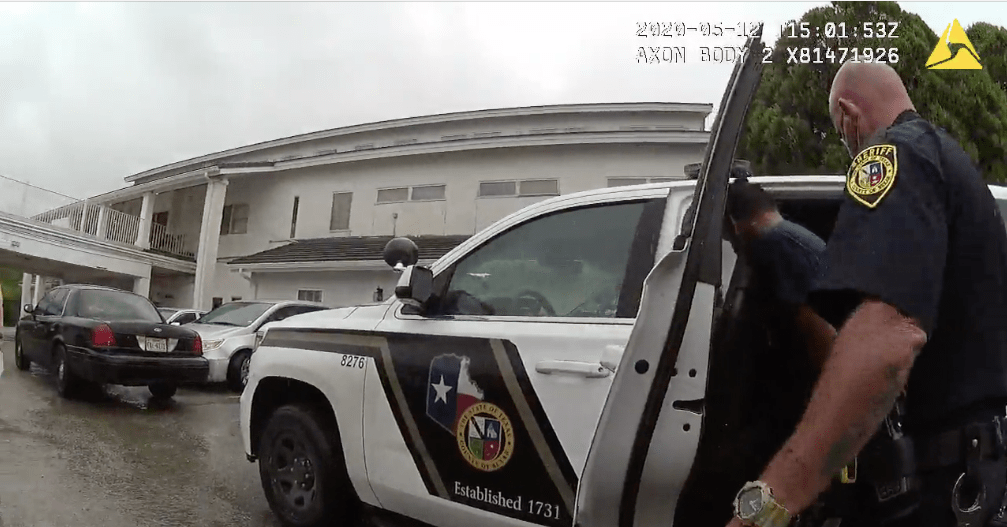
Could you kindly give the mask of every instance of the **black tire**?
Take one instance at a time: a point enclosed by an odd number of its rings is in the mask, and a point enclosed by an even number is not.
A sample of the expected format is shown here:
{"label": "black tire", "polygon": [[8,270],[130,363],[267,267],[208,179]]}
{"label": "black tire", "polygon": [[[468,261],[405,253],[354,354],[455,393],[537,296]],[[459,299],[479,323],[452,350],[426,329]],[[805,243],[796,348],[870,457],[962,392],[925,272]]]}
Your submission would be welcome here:
{"label": "black tire", "polygon": [[269,505],[282,524],[288,527],[318,527],[324,525],[354,525],[356,497],[347,475],[338,438],[330,438],[323,429],[335,429],[314,412],[295,405],[286,405],[274,411],[260,437],[258,447],[260,480]]}
{"label": "black tire", "polygon": [[56,376],[57,388],[58,393],[61,397],[69,399],[76,396],[82,384],[81,379],[71,372],[66,362],[66,347],[58,343],[54,354],[53,369]]}
{"label": "black tire", "polygon": [[251,350],[239,350],[233,354],[228,366],[227,379],[227,384],[230,389],[236,392],[243,392],[247,379],[248,366],[251,358]]}
{"label": "black tire", "polygon": [[149,385],[148,389],[152,396],[153,397],[159,399],[170,399],[177,393],[177,386],[172,384],[157,383]]}
{"label": "black tire", "polygon": [[15,347],[14,354],[15,364],[18,370],[25,371],[29,371],[32,362],[23,354],[22,344],[19,336],[15,336]]}

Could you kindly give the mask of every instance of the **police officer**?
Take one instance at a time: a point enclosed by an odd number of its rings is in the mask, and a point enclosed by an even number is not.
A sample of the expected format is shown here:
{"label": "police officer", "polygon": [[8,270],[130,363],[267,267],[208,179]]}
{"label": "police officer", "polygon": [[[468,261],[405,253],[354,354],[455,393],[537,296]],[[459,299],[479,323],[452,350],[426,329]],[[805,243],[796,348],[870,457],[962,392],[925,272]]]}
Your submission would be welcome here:
{"label": "police officer", "polygon": [[810,506],[873,437],[888,436],[870,476],[888,483],[876,485],[878,502],[896,496],[902,500],[900,525],[982,527],[1000,524],[1007,468],[1004,458],[1002,421],[1007,394],[1007,234],[996,203],[969,156],[952,138],[919,116],[897,73],[886,64],[845,63],[834,78],[829,101],[830,114],[853,159],[847,177],[845,199],[826,249],[825,268],[812,298],[822,316],[840,330],[800,424],[758,479],[743,486],[736,497],[734,525],[781,527]]}

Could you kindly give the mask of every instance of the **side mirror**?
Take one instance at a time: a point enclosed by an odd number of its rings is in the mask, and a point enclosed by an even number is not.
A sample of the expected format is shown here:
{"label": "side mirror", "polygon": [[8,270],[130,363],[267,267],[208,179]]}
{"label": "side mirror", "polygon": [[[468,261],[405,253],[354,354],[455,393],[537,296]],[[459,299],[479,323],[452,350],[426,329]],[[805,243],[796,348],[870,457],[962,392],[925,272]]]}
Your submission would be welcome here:
{"label": "side mirror", "polygon": [[393,239],[387,243],[384,249],[383,254],[384,261],[397,272],[403,272],[407,268],[415,265],[418,261],[418,246],[411,240],[404,237],[399,237]]}
{"label": "side mirror", "polygon": [[33,305],[31,304],[25,304],[23,307],[24,312],[27,313],[31,314],[33,311]]}
{"label": "side mirror", "polygon": [[174,321],[169,324],[176,326],[181,326],[182,324],[180,323],[182,322]]}
{"label": "side mirror", "polygon": [[424,308],[432,295],[433,285],[433,278],[432,271],[428,268],[412,265],[405,268],[395,289],[395,295],[405,304],[422,309]]}

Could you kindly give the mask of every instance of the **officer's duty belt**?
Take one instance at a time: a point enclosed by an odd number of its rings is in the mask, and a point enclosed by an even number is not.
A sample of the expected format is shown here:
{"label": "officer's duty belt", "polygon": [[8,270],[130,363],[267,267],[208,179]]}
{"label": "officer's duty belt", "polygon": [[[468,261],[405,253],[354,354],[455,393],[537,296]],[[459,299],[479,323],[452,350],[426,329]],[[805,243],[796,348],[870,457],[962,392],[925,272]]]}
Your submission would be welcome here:
{"label": "officer's duty belt", "polygon": [[987,421],[982,421],[960,428],[933,435],[923,435],[915,437],[917,465],[919,471],[924,472],[964,464],[967,452],[974,442],[979,451],[980,457],[984,459],[998,459],[1005,455],[1004,438],[1007,438],[1007,420],[991,418]]}

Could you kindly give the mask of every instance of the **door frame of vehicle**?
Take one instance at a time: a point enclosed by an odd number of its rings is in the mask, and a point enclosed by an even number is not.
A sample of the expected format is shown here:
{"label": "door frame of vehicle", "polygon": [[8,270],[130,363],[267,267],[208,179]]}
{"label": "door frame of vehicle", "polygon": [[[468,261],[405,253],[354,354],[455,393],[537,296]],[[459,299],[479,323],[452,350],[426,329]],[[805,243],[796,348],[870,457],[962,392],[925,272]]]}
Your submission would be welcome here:
{"label": "door frame of vehicle", "polygon": [[[27,340],[23,334],[21,337],[22,353],[31,361],[46,365],[51,363],[51,353],[46,353],[49,348],[46,335],[43,334],[43,329],[46,324],[50,323],[52,318],[62,318],[65,313],[66,307],[74,289],[67,286],[56,286],[48,291],[40,299],[38,304],[33,305],[30,315],[30,328],[27,332]],[[58,314],[47,314],[39,312],[39,305],[43,305],[44,300],[59,293],[61,291],[67,291]]]}
{"label": "door frame of vehicle", "polygon": [[723,224],[726,193],[737,143],[762,72],[761,25],[755,36],[748,39],[743,56],[736,64],[722,101],[694,194],[695,213],[676,243],[676,248],[661,259],[645,282],[640,311],[597,428],[578,491],[575,522],[579,527],[632,527],[668,522],[674,515],[678,498],[688,477],[699,441],[706,384],[706,364],[690,369],[688,377],[678,375],[680,353],[689,354],[693,364],[709,358],[709,346],[715,300],[722,280]]}

